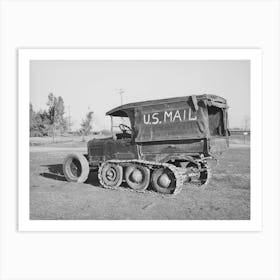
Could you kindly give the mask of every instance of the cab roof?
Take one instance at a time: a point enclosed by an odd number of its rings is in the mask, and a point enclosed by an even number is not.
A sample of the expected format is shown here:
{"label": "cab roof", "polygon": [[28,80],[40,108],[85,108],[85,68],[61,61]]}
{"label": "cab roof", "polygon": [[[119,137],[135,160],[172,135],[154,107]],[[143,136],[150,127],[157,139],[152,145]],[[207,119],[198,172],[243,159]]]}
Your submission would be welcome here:
{"label": "cab roof", "polygon": [[191,98],[196,97],[197,101],[202,100],[206,102],[210,106],[214,106],[222,108],[227,108],[227,104],[226,99],[223,98],[217,95],[213,95],[206,94],[202,95],[198,95],[186,96],[178,97],[163,99],[152,100],[139,102],[130,103],[119,106],[112,109],[106,113],[106,115],[122,117],[125,117],[129,115],[126,113],[133,113],[134,109],[138,107],[146,107],[155,105],[171,103],[178,102],[185,102],[189,100]]}

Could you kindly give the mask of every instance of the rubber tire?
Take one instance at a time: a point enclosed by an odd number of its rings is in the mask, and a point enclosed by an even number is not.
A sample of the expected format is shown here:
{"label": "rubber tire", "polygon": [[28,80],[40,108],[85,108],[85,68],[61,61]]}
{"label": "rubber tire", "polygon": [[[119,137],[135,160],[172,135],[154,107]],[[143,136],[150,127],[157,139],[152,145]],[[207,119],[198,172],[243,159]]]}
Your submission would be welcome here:
{"label": "rubber tire", "polygon": [[[135,190],[138,191],[143,191],[147,189],[150,183],[150,169],[144,166],[139,165],[133,166],[131,165],[126,168],[125,175],[125,179],[127,184],[130,188]],[[138,183],[136,183],[130,180],[130,176],[133,172],[136,169],[140,170],[144,178],[142,182]]]}
{"label": "rubber tire", "polygon": [[[89,172],[89,166],[88,162],[86,158],[83,154],[73,152],[66,157],[63,164],[63,172],[65,177],[67,181],[72,182],[81,183],[85,182],[88,178]],[[81,173],[79,177],[77,177],[72,174],[71,173],[69,166],[71,162],[74,159],[78,160],[81,166]]]}
{"label": "rubber tire", "polygon": [[171,187],[166,188],[162,187],[158,184],[158,180],[159,178],[163,173],[164,169],[162,168],[161,168],[153,171],[152,176],[152,185],[154,190],[160,193],[165,194],[170,194],[174,193],[174,192],[176,188],[176,182],[174,176],[171,176],[174,178],[170,178],[171,180],[172,187],[170,188]]}

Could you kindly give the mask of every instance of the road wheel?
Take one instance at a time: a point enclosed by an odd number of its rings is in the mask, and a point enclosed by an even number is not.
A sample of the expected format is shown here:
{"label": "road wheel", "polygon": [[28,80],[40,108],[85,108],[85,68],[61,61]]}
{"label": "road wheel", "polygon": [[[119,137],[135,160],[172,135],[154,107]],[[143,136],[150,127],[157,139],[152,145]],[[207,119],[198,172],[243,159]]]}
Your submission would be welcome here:
{"label": "road wheel", "polygon": [[115,164],[111,163],[107,163],[102,166],[101,167],[100,173],[102,184],[105,187],[118,187],[121,185],[123,177],[123,170],[122,166]]}
{"label": "road wheel", "polygon": [[176,182],[175,177],[172,171],[167,168],[159,168],[161,169],[154,170],[152,174],[152,185],[154,189],[155,190],[160,193],[167,194],[172,194],[174,191],[176,187]]}
{"label": "road wheel", "polygon": [[79,153],[72,153],[68,155],[64,161],[63,166],[63,171],[64,175],[67,180],[67,181],[72,182],[82,183],[86,181],[88,177],[89,171],[89,165],[87,160],[85,156]]}
{"label": "road wheel", "polygon": [[131,165],[127,167],[125,173],[125,179],[129,187],[133,189],[138,191],[142,191],[146,190],[149,185],[150,181],[150,171],[147,167],[139,165]]}

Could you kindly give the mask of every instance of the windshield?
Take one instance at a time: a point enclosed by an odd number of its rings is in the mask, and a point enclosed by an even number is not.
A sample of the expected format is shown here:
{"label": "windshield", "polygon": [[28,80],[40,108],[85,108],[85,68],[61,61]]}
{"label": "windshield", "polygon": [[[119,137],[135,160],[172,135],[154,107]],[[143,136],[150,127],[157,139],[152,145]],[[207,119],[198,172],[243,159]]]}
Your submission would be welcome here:
{"label": "windshield", "polygon": [[111,131],[112,131],[114,135],[122,133],[126,133],[131,134],[131,123],[129,118],[127,117],[110,117],[112,118],[111,125]]}

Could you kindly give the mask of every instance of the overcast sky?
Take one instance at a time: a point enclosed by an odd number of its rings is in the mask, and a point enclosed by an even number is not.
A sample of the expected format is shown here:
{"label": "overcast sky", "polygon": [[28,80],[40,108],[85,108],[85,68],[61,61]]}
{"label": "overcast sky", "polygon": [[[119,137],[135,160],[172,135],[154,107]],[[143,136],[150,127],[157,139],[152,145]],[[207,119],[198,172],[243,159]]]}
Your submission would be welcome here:
{"label": "overcast sky", "polygon": [[229,112],[229,127],[244,127],[244,117],[250,115],[250,62],[234,60],[218,61],[210,60],[192,61],[188,60],[182,61],[89,61],[31,61],[30,68],[30,100],[35,110],[46,109],[47,97],[50,91],[56,96],[62,96],[64,100],[66,116],[70,113],[74,128],[79,128],[81,121],[89,110],[94,111],[94,129],[109,128],[109,118],[104,114],[111,109],[120,105],[120,96],[115,90],[120,88],[126,89],[123,98],[124,103],[197,94],[215,94],[226,98],[230,107]]}

